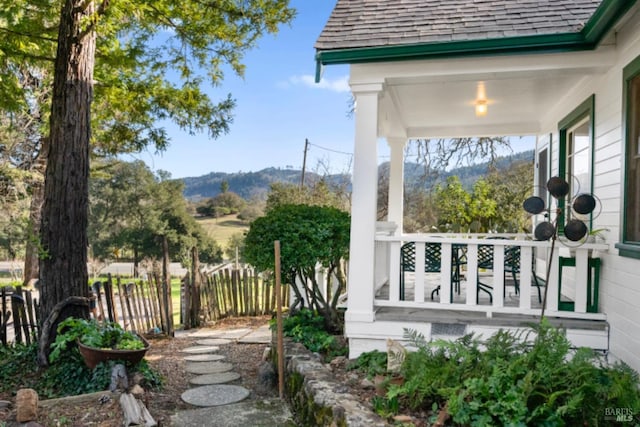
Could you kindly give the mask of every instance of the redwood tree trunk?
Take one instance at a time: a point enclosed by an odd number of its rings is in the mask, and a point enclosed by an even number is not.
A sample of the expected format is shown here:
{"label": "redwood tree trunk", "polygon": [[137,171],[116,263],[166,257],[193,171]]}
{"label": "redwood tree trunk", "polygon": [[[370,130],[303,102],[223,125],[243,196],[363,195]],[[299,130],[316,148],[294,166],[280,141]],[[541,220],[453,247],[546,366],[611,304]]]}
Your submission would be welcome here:
{"label": "redwood tree trunk", "polygon": [[92,0],[65,0],[62,7],[59,28],[57,53],[55,63],[53,92],[50,121],[50,141],[45,180],[45,194],[42,213],[41,242],[44,253],[40,259],[41,318],[44,323],[50,315],[55,316],[52,320],[51,333],[40,337],[39,362],[46,365],[46,359],[42,353],[48,353],[50,344],[55,336],[55,325],[68,316],[88,317],[88,308],[83,305],[68,303],[59,311],[53,310],[56,305],[74,296],[89,297],[87,262],[88,186],[89,167],[90,113],[93,91],[92,87],[96,39],[95,32],[87,29],[95,10],[95,6]]}
{"label": "redwood tree trunk", "polygon": [[[44,177],[41,180],[34,180],[32,187],[31,201],[29,211],[29,232],[32,237],[38,236],[41,228],[42,209],[44,197],[44,178],[49,145],[48,138],[42,138],[41,148],[35,165],[33,171],[36,175]],[[33,238],[29,238],[26,243],[24,270],[24,286],[28,285],[34,280],[39,278],[39,249]]]}

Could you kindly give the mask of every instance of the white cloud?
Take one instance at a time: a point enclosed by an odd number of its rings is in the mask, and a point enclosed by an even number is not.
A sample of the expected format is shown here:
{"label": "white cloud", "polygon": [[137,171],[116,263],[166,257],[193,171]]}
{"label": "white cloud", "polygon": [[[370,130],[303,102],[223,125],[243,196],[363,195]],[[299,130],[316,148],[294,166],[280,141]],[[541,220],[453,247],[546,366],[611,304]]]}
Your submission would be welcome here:
{"label": "white cloud", "polygon": [[320,82],[316,84],[314,77],[311,75],[302,75],[298,76],[291,76],[286,84],[280,84],[279,87],[287,87],[290,85],[297,86],[301,85],[316,89],[324,89],[340,93],[349,92],[350,88],[348,82],[348,75],[346,75],[333,79],[322,78]]}

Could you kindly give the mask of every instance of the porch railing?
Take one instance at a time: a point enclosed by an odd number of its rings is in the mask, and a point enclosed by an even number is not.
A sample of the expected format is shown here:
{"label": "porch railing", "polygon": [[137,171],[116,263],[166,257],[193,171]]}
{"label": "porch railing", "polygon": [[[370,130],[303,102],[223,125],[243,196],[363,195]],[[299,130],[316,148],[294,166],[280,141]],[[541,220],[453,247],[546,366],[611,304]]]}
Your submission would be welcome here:
{"label": "porch railing", "polygon": [[[532,292],[536,292],[533,274],[537,275],[543,286],[548,287],[545,313],[549,316],[588,319],[605,319],[605,314],[588,312],[588,301],[593,301],[596,296],[588,294],[595,290],[588,286],[590,272],[589,261],[590,251],[608,251],[608,245],[599,243],[587,243],[575,247],[575,270],[570,274],[563,268],[562,288],[569,289],[573,300],[573,311],[559,310],[559,252],[568,250],[558,241],[551,257],[551,267],[548,281],[544,282],[551,242],[527,240],[520,235],[499,235],[505,239],[485,238],[492,235],[445,235],[413,234],[391,235],[381,233],[376,236],[376,265],[375,276],[376,296],[373,303],[378,307],[407,307],[485,312],[488,318],[494,313],[505,313],[539,315],[542,306],[532,307]],[[401,299],[401,246],[408,242],[415,242],[415,267],[413,271],[414,281],[413,296],[411,300]],[[519,248],[518,298],[515,303],[505,304],[505,248]],[[454,247],[464,249],[465,259],[463,285],[460,289],[460,298],[453,298],[456,290],[452,283]],[[430,243],[440,244],[440,270],[437,274],[425,273],[425,248]],[[493,251],[493,269],[484,271],[478,264],[478,256],[481,245],[485,252],[488,245]],[[479,303],[478,286],[480,273],[483,281],[491,282],[491,301]],[[439,301],[433,301],[429,294],[439,285]],[[379,291],[388,284],[388,293]],[[534,272],[534,253],[537,261]]]}

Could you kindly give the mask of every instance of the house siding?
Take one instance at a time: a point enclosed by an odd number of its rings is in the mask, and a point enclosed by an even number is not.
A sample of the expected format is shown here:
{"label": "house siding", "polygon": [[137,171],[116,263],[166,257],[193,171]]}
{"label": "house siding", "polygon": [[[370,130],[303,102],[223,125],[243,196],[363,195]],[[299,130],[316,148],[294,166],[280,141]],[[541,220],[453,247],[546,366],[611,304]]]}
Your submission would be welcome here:
{"label": "house siding", "polygon": [[595,94],[595,132],[593,181],[594,193],[601,201],[601,213],[593,220],[593,228],[607,228],[606,239],[610,247],[609,252],[598,254],[603,259],[600,282],[600,311],[606,313],[610,324],[610,352],[612,360],[621,359],[640,372],[640,286],[640,260],[620,256],[614,246],[621,238],[621,214],[623,203],[623,157],[624,153],[622,108],[623,98],[622,68],[640,55],[640,15],[637,11],[617,34],[617,44],[618,60],[615,66],[603,75],[588,78],[578,84],[572,93],[565,94],[544,123],[538,141],[548,140],[548,133],[553,133],[554,145],[552,172],[557,174],[558,162],[557,142],[558,138],[557,122],[569,113],[591,94]]}

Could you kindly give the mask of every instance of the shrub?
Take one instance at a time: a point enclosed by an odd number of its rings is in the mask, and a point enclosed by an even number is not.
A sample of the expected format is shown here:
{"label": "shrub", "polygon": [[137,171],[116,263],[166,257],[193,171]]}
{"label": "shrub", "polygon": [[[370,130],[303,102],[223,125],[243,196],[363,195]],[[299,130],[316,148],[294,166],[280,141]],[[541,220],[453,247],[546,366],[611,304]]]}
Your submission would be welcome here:
{"label": "shrub", "polygon": [[[407,354],[401,370],[405,381],[402,385],[390,387],[386,397],[391,402],[399,401],[400,406],[436,411],[440,408],[446,408],[454,423],[462,425],[558,426],[565,425],[603,425],[607,408],[628,408],[635,414],[640,413],[639,375],[624,364],[607,365],[601,356],[589,349],[583,348],[573,351],[563,331],[544,322],[530,330],[518,332],[500,331],[484,343],[470,334],[453,342],[437,341],[427,343],[423,336],[413,331],[405,331],[405,336],[417,350]],[[385,414],[394,405],[379,405]]]}
{"label": "shrub", "polygon": [[[304,308],[291,314],[283,319],[283,332],[285,336],[291,337],[294,342],[298,342],[302,344],[311,351],[322,354],[327,360],[337,356],[346,355],[349,349],[335,336],[327,332],[325,328],[325,321],[324,317],[309,309]],[[272,321],[272,328],[275,327],[275,321]]]}

